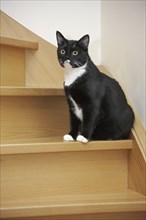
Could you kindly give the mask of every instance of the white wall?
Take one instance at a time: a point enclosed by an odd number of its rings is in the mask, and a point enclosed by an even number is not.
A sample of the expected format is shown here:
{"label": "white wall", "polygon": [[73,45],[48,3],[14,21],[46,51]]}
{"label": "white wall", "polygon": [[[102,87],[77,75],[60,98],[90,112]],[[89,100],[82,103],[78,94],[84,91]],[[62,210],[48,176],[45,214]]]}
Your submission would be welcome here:
{"label": "white wall", "polygon": [[90,53],[91,57],[96,64],[100,64],[100,22],[100,1],[80,0],[82,1],[66,1],[36,0],[19,0],[21,1],[15,0],[1,0],[1,10],[38,35],[50,42],[56,45],[56,30],[61,31],[67,38],[72,39],[77,39],[81,38],[85,34],[89,34],[91,39],[90,44]]}
{"label": "white wall", "polygon": [[145,102],[146,98],[145,91],[146,84],[145,71],[145,11],[145,0],[135,0],[133,1],[129,0],[125,1],[121,0],[105,0],[101,2],[101,62],[106,68],[115,77],[120,80],[121,83],[124,87],[128,96],[134,107],[138,113],[143,124],[146,129],[145,115],[146,117],[145,106]]}

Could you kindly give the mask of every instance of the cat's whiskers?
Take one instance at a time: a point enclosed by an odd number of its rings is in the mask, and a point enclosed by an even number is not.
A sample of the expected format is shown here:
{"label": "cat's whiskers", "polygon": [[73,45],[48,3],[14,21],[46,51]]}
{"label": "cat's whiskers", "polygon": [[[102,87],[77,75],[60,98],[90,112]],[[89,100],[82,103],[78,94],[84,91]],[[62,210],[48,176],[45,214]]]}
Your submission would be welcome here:
{"label": "cat's whiskers", "polygon": [[79,61],[74,61],[74,64],[78,67],[82,66],[82,63],[78,62]]}

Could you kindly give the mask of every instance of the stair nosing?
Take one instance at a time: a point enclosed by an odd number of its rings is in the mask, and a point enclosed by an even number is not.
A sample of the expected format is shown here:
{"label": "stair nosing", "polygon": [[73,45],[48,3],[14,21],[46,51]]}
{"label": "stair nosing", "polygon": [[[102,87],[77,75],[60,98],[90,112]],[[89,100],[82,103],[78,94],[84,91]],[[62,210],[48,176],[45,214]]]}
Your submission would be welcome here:
{"label": "stair nosing", "polygon": [[52,88],[34,87],[14,86],[1,86],[0,89],[0,95],[3,96],[64,96],[64,92],[63,88]]}
{"label": "stair nosing", "polygon": [[10,38],[2,36],[0,38],[0,44],[2,45],[16,47],[20,48],[29,49],[38,50],[38,42],[33,41],[23,40],[12,38]]}
{"label": "stair nosing", "polygon": [[[130,190],[127,190],[127,196],[125,196],[125,199],[121,199],[121,201],[115,199],[115,201],[109,200],[110,201],[103,200],[106,195],[108,196],[108,192],[101,201],[96,200],[95,195],[93,195],[93,202],[90,194],[89,197],[89,201],[79,201],[81,200],[77,201],[71,200],[73,201],[68,201],[64,200],[64,195],[63,197],[62,195],[62,201],[60,205],[59,200],[57,203],[52,202],[52,204],[38,204],[24,205],[16,207],[11,206],[11,208],[7,203],[7,207],[2,206],[1,211],[2,217],[30,217],[33,213],[33,216],[42,216],[46,215],[49,216],[53,216],[62,214],[64,215],[81,214],[94,213],[125,212],[130,212],[135,211],[133,212],[145,211],[145,207],[146,203],[145,200],[145,196]],[[66,195],[65,197],[71,198],[75,195]],[[134,198],[130,201],[126,198],[130,196]],[[101,198],[101,194],[100,196],[96,195],[96,196]],[[50,198],[48,197],[48,199],[52,199]],[[123,192],[120,193],[123,194]]]}
{"label": "stair nosing", "polygon": [[128,150],[132,149],[132,140],[120,140],[115,141],[92,141],[85,144],[77,142],[68,142],[58,141],[54,142],[30,143],[24,143],[18,144],[20,143],[6,144],[1,144],[1,150],[0,154],[2,155],[15,154],[21,154],[40,153],[44,153],[49,152],[47,153],[64,152],[76,152],[80,151],[81,152],[90,151],[94,151],[117,150]]}

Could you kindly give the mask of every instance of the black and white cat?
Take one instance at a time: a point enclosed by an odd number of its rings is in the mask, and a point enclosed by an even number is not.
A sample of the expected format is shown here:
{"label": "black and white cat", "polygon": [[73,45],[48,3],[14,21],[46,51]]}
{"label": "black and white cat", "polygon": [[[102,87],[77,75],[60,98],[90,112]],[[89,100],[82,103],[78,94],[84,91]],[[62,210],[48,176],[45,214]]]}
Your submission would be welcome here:
{"label": "black and white cat", "polygon": [[64,136],[64,141],[72,141],[76,140],[81,142],[86,143],[91,140],[112,140],[125,139],[129,136],[134,120],[134,115],[133,111],[127,102],[125,95],[117,81],[100,72],[91,60],[88,53],[89,35],[84,35],[81,39],[77,41],[73,40],[67,40],[61,33],[57,31],[56,33],[58,46],[57,52],[60,65],[64,68],[64,88],[67,100],[69,106],[70,118],[70,132]]}

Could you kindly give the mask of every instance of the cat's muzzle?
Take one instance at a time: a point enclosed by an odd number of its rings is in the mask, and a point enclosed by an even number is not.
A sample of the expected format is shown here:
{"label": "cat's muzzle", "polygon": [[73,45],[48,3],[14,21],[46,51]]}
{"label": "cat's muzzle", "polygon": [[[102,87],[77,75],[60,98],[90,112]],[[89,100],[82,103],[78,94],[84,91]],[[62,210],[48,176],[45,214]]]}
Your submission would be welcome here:
{"label": "cat's muzzle", "polygon": [[64,63],[64,67],[67,68],[71,68],[72,67],[71,62],[70,60],[66,60]]}

